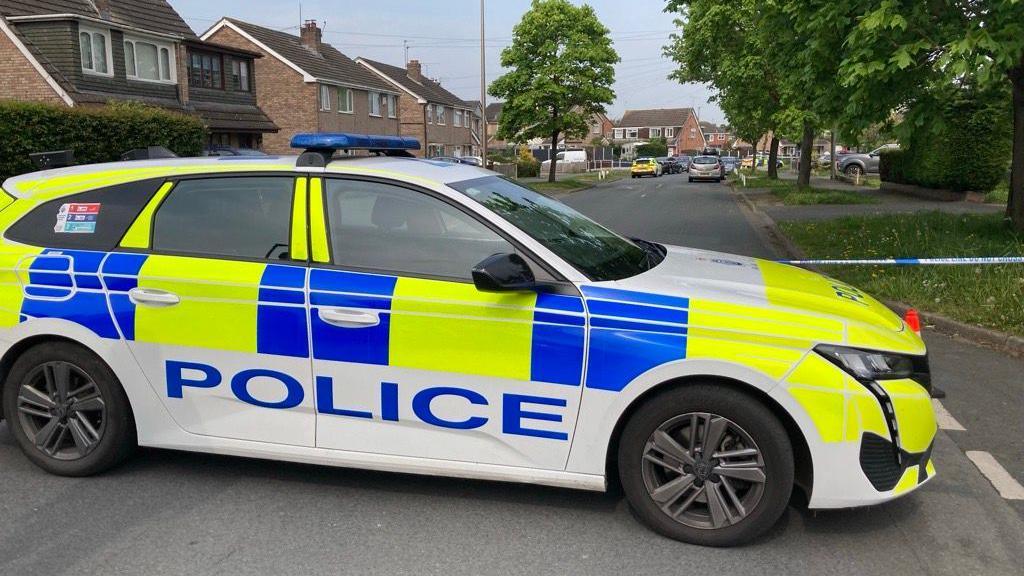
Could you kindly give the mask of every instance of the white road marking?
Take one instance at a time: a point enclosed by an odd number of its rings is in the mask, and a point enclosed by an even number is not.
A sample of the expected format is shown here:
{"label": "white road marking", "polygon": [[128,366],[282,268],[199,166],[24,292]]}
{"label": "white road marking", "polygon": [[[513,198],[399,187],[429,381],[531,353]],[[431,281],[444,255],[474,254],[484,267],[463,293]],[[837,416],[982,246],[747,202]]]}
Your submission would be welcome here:
{"label": "white road marking", "polygon": [[939,428],[944,430],[961,431],[966,431],[965,427],[960,424],[951,413],[949,413],[938,399],[932,399],[933,408]]}
{"label": "white road marking", "polygon": [[982,451],[967,451],[966,455],[992,484],[1004,499],[1013,500],[1024,500],[1024,487],[1006,471],[990,453]]}

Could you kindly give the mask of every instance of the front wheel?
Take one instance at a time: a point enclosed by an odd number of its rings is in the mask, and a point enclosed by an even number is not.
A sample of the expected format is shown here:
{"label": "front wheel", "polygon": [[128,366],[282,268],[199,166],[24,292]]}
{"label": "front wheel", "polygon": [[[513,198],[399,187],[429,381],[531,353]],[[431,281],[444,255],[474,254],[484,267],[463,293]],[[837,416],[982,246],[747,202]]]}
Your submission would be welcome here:
{"label": "front wheel", "polygon": [[785,428],[763,403],[744,393],[721,385],[701,384],[671,389],[650,399],[634,413],[622,433],[618,456],[620,479],[628,501],[636,516],[655,531],[670,538],[694,544],[712,546],[733,546],[749,542],[773,526],[785,510],[792,492],[794,475],[793,454]]}
{"label": "front wheel", "polygon": [[92,352],[79,345],[65,342],[54,342],[36,345],[25,352],[14,362],[4,387],[3,407],[11,432],[25,454],[32,462],[48,472],[64,476],[86,476],[100,473],[117,465],[129,456],[136,444],[136,431],[129,403],[120,383],[110,368]]}
{"label": "front wheel", "polygon": [[844,170],[845,174],[850,177],[857,177],[862,175],[863,171],[859,165],[854,164],[854,165],[847,166]]}

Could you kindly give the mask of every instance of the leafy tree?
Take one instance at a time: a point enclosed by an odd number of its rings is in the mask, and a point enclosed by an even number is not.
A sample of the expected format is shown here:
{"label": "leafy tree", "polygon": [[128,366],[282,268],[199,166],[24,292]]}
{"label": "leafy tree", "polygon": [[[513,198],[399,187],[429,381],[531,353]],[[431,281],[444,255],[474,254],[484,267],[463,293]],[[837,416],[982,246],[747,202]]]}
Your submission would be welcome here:
{"label": "leafy tree", "polygon": [[1006,100],[1012,111],[1013,123],[1010,194],[1007,213],[1018,231],[1024,231],[1024,3],[1020,0],[932,0],[928,2],[909,0],[852,0],[861,16],[845,39],[849,47],[844,60],[845,82],[851,91],[851,108],[858,108],[877,118],[880,111],[906,110],[908,127],[920,126],[945,99],[941,96],[951,88],[987,90],[998,86],[1009,91],[1012,97]]}
{"label": "leafy tree", "polygon": [[655,138],[646,144],[638,145],[636,148],[636,153],[637,157],[665,157],[668,153],[668,147],[666,138],[661,137],[659,138]]}
{"label": "leafy tree", "polygon": [[[556,150],[561,135],[582,137],[587,134],[589,118],[596,112],[605,112],[605,106],[614,101],[614,65],[621,60],[612,46],[609,31],[598,19],[592,7],[588,5],[575,6],[567,0],[533,0],[531,7],[513,30],[512,44],[501,52],[501,64],[510,71],[493,82],[488,90],[490,94],[505,101],[497,137],[509,141],[522,142],[535,138],[550,138],[552,150]],[[549,181],[555,182],[556,161],[553,157],[550,164]]]}
{"label": "leafy tree", "polygon": [[[680,31],[673,35],[664,53],[680,66],[669,76],[681,82],[709,83],[715,91],[712,98],[725,113],[736,136],[755,144],[765,133],[774,132],[777,116],[782,108],[780,80],[786,72],[776,67],[777,61],[769,57],[775,41],[761,25],[763,4],[752,0],[742,0],[732,3],[723,3],[713,0],[670,0],[665,11],[678,14],[675,22]],[[775,136],[771,148],[772,160],[769,164],[769,177],[777,177],[775,158],[778,150],[778,140]]]}

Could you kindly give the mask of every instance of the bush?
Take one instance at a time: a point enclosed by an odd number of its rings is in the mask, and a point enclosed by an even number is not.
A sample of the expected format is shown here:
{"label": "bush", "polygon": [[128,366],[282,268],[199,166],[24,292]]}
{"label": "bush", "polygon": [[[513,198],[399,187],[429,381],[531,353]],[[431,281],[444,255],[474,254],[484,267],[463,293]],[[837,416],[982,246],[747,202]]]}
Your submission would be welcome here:
{"label": "bush", "polygon": [[903,150],[886,152],[881,157],[880,174],[883,181],[957,191],[990,191],[998,185],[1004,176],[1010,159],[1011,141],[1010,124],[1003,106],[978,97],[960,95],[947,104],[940,115],[915,128]]}
{"label": "bush", "polygon": [[522,178],[527,177],[536,177],[540,175],[540,164],[530,151],[528,147],[524,146],[520,148],[516,160],[518,177]]}
{"label": "bush", "polygon": [[198,118],[136,103],[112,103],[101,108],[69,108],[29,102],[0,102],[0,182],[11,176],[39,170],[27,155],[31,153],[71,149],[74,153],[76,163],[84,164],[119,160],[122,154],[130,150],[150,146],[163,146],[182,156],[196,156],[201,152],[206,140],[206,128]]}

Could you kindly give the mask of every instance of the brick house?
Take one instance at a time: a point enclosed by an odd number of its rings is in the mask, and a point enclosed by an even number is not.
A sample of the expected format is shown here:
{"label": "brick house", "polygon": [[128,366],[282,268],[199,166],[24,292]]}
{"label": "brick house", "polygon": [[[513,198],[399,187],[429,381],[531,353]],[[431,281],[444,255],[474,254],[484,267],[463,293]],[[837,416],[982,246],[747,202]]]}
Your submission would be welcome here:
{"label": "brick house", "polygon": [[667,139],[669,155],[701,150],[708,145],[696,114],[692,108],[627,110],[613,131],[612,141],[617,144],[628,145],[632,143],[647,142],[654,138],[663,137]]}
{"label": "brick house", "polygon": [[[256,103],[254,65],[257,54],[201,41],[165,0],[0,0],[0,85],[4,86],[0,99],[35,101],[68,106],[102,106],[112,101],[136,101],[200,117],[210,130],[210,143],[257,148],[263,135],[277,131],[277,127]],[[193,69],[193,54],[204,54],[209,65],[205,71]]]}
{"label": "brick house", "polygon": [[405,68],[359,57],[355,60],[368,70],[403,92],[401,100],[399,117],[401,134],[419,139],[425,146],[418,154],[426,157],[449,156],[474,156],[480,154],[473,135],[473,119],[476,113],[473,103],[464,101],[444,88],[441,84],[423,76],[419,60],[410,60]]}
{"label": "brick house", "polygon": [[223,18],[201,36],[203,40],[258,53],[264,56],[255,63],[257,76],[274,80],[257,84],[257,97],[268,116],[281,128],[279,133],[265,137],[264,146],[268,152],[284,154],[290,152],[290,140],[298,132],[353,132],[367,134],[399,135],[398,103],[400,94],[397,89],[322,40],[322,31],[313,20],[305,21],[297,36],[230,18]]}
{"label": "brick house", "polygon": [[700,126],[708,146],[712,148],[721,149],[727,148],[733,140],[733,136],[726,126],[720,126],[710,122],[701,121]]}
{"label": "brick house", "polygon": [[489,149],[494,150],[504,149],[508,147],[508,143],[497,138],[499,123],[504,104],[503,102],[492,102],[487,105],[485,110],[486,122],[486,130]]}
{"label": "brick house", "polygon": [[591,115],[588,124],[588,132],[586,136],[581,138],[580,137],[566,138],[563,147],[567,149],[578,149],[587,146],[591,146],[595,139],[611,141],[614,129],[614,123],[608,118],[606,114],[598,112]]}

